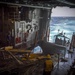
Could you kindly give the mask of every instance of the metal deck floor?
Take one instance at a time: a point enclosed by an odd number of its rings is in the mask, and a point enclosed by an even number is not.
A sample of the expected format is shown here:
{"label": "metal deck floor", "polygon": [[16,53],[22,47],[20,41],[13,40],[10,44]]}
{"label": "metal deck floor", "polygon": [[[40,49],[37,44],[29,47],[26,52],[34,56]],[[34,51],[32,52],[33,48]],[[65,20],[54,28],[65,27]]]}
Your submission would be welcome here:
{"label": "metal deck floor", "polygon": [[74,62],[75,56],[75,51],[74,51],[71,58],[71,54],[68,55],[67,53],[68,57],[68,61],[66,62],[59,62],[59,66],[54,69],[51,74],[52,75],[67,75],[68,73],[69,68],[70,70],[70,65],[71,67],[73,60]]}

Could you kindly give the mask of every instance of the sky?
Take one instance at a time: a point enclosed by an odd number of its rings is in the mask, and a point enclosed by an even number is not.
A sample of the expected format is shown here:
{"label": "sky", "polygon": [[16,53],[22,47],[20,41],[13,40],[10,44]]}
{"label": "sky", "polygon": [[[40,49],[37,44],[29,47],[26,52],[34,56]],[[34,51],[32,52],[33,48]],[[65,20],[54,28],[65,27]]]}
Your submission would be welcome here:
{"label": "sky", "polygon": [[55,16],[57,17],[62,16],[71,17],[75,17],[75,8],[63,7],[55,7],[57,8],[53,8],[52,11],[51,16],[54,17],[52,16],[56,17]]}

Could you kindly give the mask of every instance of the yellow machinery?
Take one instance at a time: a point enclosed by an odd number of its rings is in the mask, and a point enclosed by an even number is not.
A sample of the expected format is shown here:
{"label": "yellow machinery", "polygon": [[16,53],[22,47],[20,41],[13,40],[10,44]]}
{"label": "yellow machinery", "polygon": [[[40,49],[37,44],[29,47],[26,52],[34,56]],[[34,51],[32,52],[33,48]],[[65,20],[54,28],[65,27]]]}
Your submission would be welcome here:
{"label": "yellow machinery", "polygon": [[6,45],[5,50],[12,50],[13,48],[13,46],[7,46]]}
{"label": "yellow machinery", "polygon": [[[14,47],[11,46],[7,46],[9,47],[5,47],[6,52],[7,51],[14,52],[19,52],[23,53],[21,52],[25,53],[24,55],[25,56],[20,59],[23,60],[36,60],[41,59],[39,60],[44,59],[45,59],[45,71],[51,71],[53,68],[53,61],[51,60],[51,56],[49,54],[45,56],[40,54],[36,54],[32,53],[33,54],[30,53],[31,51],[29,53],[30,54],[26,54],[28,53],[28,50],[27,52],[27,53],[25,52],[27,51],[25,50],[17,50],[12,48]],[[16,57],[14,55],[13,56],[16,60]],[[13,50],[12,51],[12,49],[13,49]]]}
{"label": "yellow machinery", "polygon": [[45,61],[45,71],[52,71],[53,67],[53,60],[52,62],[51,57],[48,53],[47,58]]}
{"label": "yellow machinery", "polygon": [[45,71],[52,71],[53,67],[53,63],[52,60],[46,60],[45,63]]}
{"label": "yellow machinery", "polygon": [[53,67],[53,61],[51,60],[51,56],[49,54],[46,56],[42,56],[38,54],[30,54],[29,56],[29,60],[36,59],[36,58],[41,59],[45,59],[45,65],[44,63],[45,68],[44,66],[45,70],[46,71],[52,71]]}
{"label": "yellow machinery", "polygon": [[30,59],[38,58],[39,56],[39,54],[30,54],[29,56],[29,60]]}

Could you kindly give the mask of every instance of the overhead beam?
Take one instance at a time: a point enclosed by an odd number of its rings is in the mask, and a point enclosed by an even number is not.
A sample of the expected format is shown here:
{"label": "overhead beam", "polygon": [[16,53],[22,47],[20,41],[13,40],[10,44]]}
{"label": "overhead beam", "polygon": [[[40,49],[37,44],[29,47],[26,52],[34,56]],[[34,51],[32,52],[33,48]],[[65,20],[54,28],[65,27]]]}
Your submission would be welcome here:
{"label": "overhead beam", "polygon": [[22,6],[34,8],[36,8],[46,9],[50,9],[54,6],[51,5],[50,7],[40,6],[36,5],[38,6],[35,6],[32,4],[33,5],[23,4],[12,3],[4,2],[0,2],[1,3],[11,5]]}
{"label": "overhead beam", "polygon": [[63,3],[68,5],[75,6],[75,4],[65,0],[57,0],[58,2]]}

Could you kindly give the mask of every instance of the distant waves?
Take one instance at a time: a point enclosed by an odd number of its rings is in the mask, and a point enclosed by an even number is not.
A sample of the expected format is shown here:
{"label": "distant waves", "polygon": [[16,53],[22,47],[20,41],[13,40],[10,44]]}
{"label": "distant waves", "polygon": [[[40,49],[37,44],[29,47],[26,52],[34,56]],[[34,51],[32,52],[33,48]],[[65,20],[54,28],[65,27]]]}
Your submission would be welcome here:
{"label": "distant waves", "polygon": [[60,33],[61,32],[65,33],[66,36],[70,38],[71,38],[73,33],[75,30],[75,17],[52,17],[50,23],[50,42],[54,42],[54,34],[55,36],[58,32],[58,29]]}

